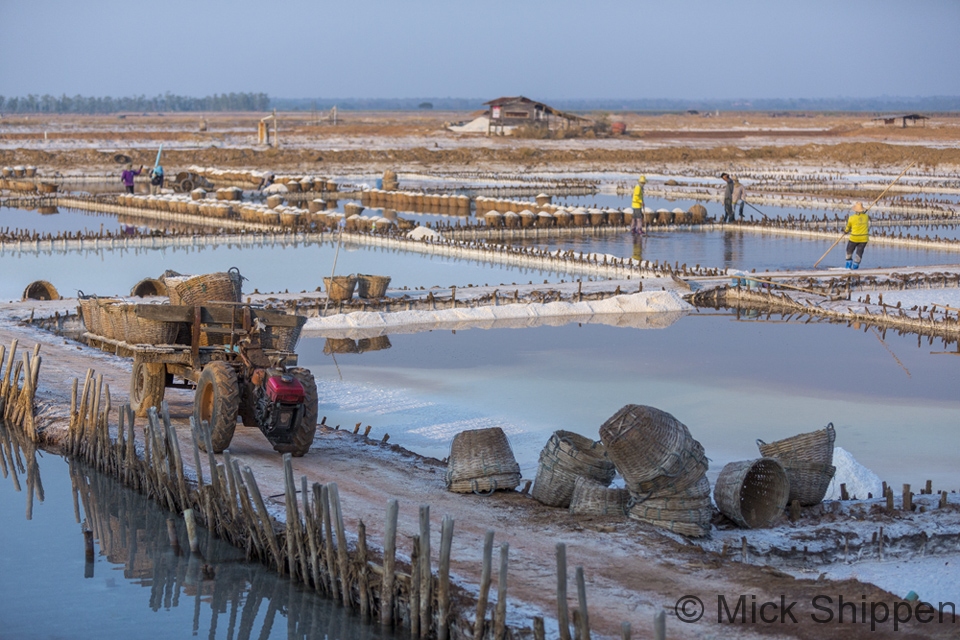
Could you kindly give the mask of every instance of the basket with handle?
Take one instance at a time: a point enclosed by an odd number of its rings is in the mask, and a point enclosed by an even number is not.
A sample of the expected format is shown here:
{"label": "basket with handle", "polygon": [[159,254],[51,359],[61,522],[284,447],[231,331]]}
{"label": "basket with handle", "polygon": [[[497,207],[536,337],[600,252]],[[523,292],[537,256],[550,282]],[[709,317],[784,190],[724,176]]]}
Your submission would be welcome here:
{"label": "basket with handle", "polygon": [[814,506],[822,502],[836,471],[834,466],[787,458],[777,458],[785,469],[789,482],[789,492],[788,503],[798,500],[801,506]]}
{"label": "basket with handle", "polygon": [[453,438],[445,480],[448,490],[459,493],[475,493],[484,494],[499,490],[513,490],[519,485],[521,476],[519,467],[506,436],[500,426],[491,428],[471,430],[460,432]]}
{"label": "basket with handle", "polygon": [[738,525],[745,528],[761,528],[769,526],[782,514],[787,504],[789,495],[789,481],[786,471],[776,458],[765,457],[760,459],[732,462],[726,465],[721,471],[714,488],[714,499],[720,511]]}
{"label": "basket with handle", "polygon": [[357,281],[356,276],[344,276],[323,277],[324,285],[327,291],[328,298],[330,302],[339,302],[351,300]]}
{"label": "basket with handle", "polygon": [[586,477],[607,487],[612,481],[617,471],[607,455],[603,444],[570,431],[558,430],[550,438],[540,454],[538,470],[531,494],[538,501],[549,506],[569,507],[577,478]]}
{"label": "basket with handle", "polygon": [[816,431],[800,434],[770,443],[758,439],[757,444],[762,456],[766,457],[787,458],[827,465],[832,464],[833,452],[836,435],[834,426],[831,421],[825,428]]}
{"label": "basket with handle", "polygon": [[242,296],[242,282],[243,278],[237,268],[233,267],[226,272],[219,272],[194,276],[176,284],[175,289],[180,304],[187,305],[198,305],[210,302],[241,302]]}
{"label": "basket with handle", "polygon": [[365,299],[378,299],[384,296],[392,277],[363,274],[357,274],[357,279],[356,288],[358,297]]}

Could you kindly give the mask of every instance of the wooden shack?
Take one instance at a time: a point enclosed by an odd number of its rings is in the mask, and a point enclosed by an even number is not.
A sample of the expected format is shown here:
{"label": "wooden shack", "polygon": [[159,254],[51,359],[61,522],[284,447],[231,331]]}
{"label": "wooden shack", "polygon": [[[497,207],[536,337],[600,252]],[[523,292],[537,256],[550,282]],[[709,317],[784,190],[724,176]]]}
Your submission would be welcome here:
{"label": "wooden shack", "polygon": [[544,126],[551,130],[561,128],[565,129],[571,126],[583,126],[593,122],[589,119],[574,114],[563,112],[543,103],[521,96],[496,98],[483,104],[488,107],[488,115],[489,121],[487,133],[500,134],[508,133],[512,128],[522,126]]}

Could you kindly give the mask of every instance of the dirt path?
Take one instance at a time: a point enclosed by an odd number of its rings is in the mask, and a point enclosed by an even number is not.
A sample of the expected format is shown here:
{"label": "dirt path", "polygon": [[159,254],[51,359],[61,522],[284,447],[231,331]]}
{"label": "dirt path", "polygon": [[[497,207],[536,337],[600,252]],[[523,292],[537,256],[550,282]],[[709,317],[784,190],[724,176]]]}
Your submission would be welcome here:
{"label": "dirt path", "polygon": [[[310,453],[294,461],[295,477],[305,475],[309,482],[338,482],[348,531],[355,532],[359,519],[366,524],[371,547],[380,548],[387,500],[396,497],[400,501],[399,548],[402,557],[410,556],[410,537],[419,533],[419,506],[430,505],[432,562],[435,570],[438,562],[440,519],[447,514],[456,520],[451,571],[457,584],[474,593],[479,579],[484,534],[489,528],[496,532],[495,545],[510,544],[509,594],[511,623],[528,627],[534,614],[545,615],[556,634],[556,601],[555,544],[563,541],[567,546],[570,606],[576,607],[575,567],[584,567],[591,627],[596,637],[619,637],[621,622],[630,621],[635,637],[651,637],[654,612],[667,608],[669,637],[751,637],[768,636],[804,638],[921,637],[902,630],[895,635],[890,624],[880,626],[874,634],[868,625],[817,624],[810,619],[812,598],[821,594],[858,601],[893,601],[893,596],[857,582],[833,583],[799,580],[775,570],[733,562],[631,520],[572,517],[564,510],[550,509],[519,493],[498,493],[491,497],[451,494],[444,489],[444,464],[378,442],[346,431],[321,430]],[[24,347],[41,342],[40,417],[48,438],[63,438],[72,378],[82,379],[91,366],[110,384],[114,406],[126,400],[130,362],[7,320],[0,327],[0,343],[8,344],[16,337]],[[238,427],[230,452],[255,473],[262,490],[275,514],[282,518],[283,471],[280,459],[257,430]],[[724,595],[732,611],[740,594],[762,601],[799,602],[792,610],[799,623],[738,625],[716,624],[718,595]],[[183,446],[192,448],[188,427],[193,394],[169,390],[167,399]],[[675,601],[686,594],[699,596],[706,605],[706,616],[696,624],[682,624],[673,614]],[[925,637],[950,637],[951,628],[913,625]]]}

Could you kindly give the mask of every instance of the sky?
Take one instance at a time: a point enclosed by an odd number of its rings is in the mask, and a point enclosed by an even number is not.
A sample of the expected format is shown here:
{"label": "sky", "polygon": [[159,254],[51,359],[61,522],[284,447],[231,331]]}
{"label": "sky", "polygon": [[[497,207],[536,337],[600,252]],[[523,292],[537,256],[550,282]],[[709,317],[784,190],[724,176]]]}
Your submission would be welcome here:
{"label": "sky", "polygon": [[520,94],[546,99],[719,99],[956,96],[960,91],[960,0],[806,0],[793,2],[762,0],[593,0],[584,3],[571,0],[351,0],[332,3],[326,0],[164,0],[158,3],[111,0],[0,0],[0,95],[152,96],[166,92],[194,96],[234,92],[264,92],[275,98],[342,98],[491,97]]}

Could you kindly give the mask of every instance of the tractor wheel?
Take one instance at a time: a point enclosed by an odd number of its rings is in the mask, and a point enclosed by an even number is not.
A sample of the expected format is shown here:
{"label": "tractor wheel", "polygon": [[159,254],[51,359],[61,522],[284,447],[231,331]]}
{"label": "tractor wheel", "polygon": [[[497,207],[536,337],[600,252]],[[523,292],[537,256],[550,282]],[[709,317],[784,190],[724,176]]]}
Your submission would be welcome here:
{"label": "tractor wheel", "polygon": [[164,397],[166,378],[166,365],[162,363],[150,363],[135,357],[130,386],[130,405],[138,417],[146,417],[149,407],[155,407],[159,409]]}
{"label": "tractor wheel", "polygon": [[191,192],[194,188],[194,182],[188,178],[181,181],[179,185],[181,193],[187,193]]}
{"label": "tractor wheel", "polygon": [[293,457],[301,457],[309,450],[313,442],[317,427],[318,401],[317,388],[313,374],[305,368],[293,368],[288,371],[301,383],[305,391],[304,406],[304,411],[297,425],[291,443],[274,444],[274,449],[281,453],[291,453]]}
{"label": "tractor wheel", "polygon": [[[194,401],[194,419],[199,426],[204,420],[209,424],[213,453],[220,453],[230,445],[236,427],[240,396],[236,372],[228,363],[220,361],[212,361],[202,369],[197,386]],[[201,448],[206,452],[205,443],[201,438]]]}

